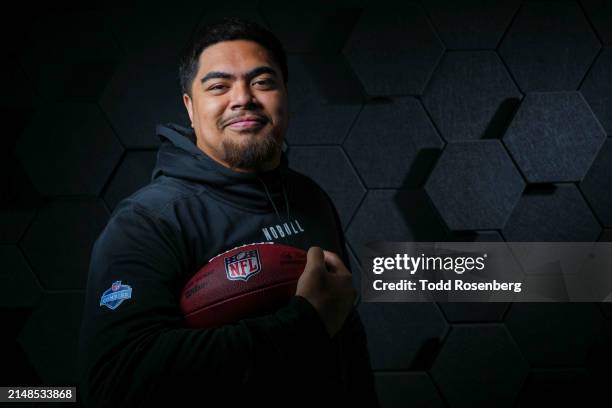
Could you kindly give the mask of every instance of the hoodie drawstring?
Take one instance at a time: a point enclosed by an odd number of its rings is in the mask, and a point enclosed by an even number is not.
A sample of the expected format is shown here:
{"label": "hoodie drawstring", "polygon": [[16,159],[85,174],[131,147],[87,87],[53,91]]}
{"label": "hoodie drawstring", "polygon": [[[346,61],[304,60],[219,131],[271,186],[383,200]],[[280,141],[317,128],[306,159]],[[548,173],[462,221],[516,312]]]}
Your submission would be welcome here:
{"label": "hoodie drawstring", "polygon": [[[279,212],[274,202],[264,181],[258,176],[258,180],[262,183],[263,186],[267,196],[280,222],[282,222],[282,220]],[[282,190],[285,201],[286,206],[287,218],[288,222],[290,219],[290,210],[288,197],[286,192],[284,180],[282,180]]]}

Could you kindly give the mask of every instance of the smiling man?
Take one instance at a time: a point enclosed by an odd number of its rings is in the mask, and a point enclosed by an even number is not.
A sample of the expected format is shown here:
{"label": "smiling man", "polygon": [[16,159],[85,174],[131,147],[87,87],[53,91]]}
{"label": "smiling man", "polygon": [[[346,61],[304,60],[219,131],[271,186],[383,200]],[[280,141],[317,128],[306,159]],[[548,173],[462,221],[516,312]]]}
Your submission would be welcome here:
{"label": "smiling man", "polygon": [[[143,406],[200,404],[206,406],[230,406],[247,403],[253,406],[378,406],[364,328],[354,305],[356,294],[352,286],[343,234],[335,207],[326,193],[312,180],[290,169],[281,148],[288,126],[288,70],[283,47],[270,32],[253,23],[235,18],[199,29],[186,48],[179,69],[183,99],[192,127],[169,124],[157,128],[161,143],[151,183],[120,202],[92,251],[78,355],[80,391],[86,406]],[[237,246],[267,240],[308,250],[306,267],[288,304],[271,314],[243,319],[221,327],[196,329],[184,327],[179,305],[180,293],[186,282],[213,256]]]}

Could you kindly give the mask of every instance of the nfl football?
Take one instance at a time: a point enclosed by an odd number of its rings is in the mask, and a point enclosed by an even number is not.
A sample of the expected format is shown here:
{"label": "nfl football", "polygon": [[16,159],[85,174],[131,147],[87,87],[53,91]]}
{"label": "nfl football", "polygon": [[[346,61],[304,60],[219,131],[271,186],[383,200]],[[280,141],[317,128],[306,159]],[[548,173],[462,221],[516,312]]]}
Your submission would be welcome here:
{"label": "nfl football", "polygon": [[180,306],[187,326],[197,328],[215,327],[245,318],[272,312],[287,303],[295,293],[298,280],[306,264],[307,252],[301,249],[281,244],[266,242],[249,244],[237,247],[217,255],[204,265],[188,282],[181,293]]}

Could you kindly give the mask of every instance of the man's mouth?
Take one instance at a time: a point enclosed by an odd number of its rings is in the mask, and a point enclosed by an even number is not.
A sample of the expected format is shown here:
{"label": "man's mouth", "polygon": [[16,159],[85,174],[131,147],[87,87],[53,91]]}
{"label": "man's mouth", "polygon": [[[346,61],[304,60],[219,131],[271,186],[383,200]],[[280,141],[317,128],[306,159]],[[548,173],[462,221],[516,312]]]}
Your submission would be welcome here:
{"label": "man's mouth", "polygon": [[227,126],[234,129],[249,129],[256,128],[264,126],[267,122],[266,118],[251,116],[233,119],[232,119]]}

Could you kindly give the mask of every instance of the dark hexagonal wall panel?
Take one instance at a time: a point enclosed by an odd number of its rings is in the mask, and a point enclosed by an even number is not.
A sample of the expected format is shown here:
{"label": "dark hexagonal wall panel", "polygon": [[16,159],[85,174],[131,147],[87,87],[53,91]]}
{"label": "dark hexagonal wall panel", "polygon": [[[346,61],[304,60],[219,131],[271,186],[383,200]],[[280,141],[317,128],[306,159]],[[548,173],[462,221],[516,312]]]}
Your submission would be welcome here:
{"label": "dark hexagonal wall panel", "polygon": [[450,52],[445,54],[426,89],[423,98],[423,102],[446,141],[469,140],[496,137],[501,137],[522,96],[495,52],[491,51],[482,51],[478,52]]}
{"label": "dark hexagonal wall panel", "polygon": [[177,79],[177,56],[164,54],[152,50],[147,52],[130,54],[118,67],[112,78],[108,83],[100,99],[100,104],[103,110],[107,115],[117,135],[127,148],[151,148],[159,145],[159,140],[155,131],[156,124],[171,122],[186,124],[190,123],[188,114],[182,100],[182,95]]}
{"label": "dark hexagonal wall panel", "polygon": [[580,186],[586,197],[599,219],[605,227],[612,227],[612,140],[608,139],[604,144]]}
{"label": "dark hexagonal wall panel", "polygon": [[289,151],[289,159],[290,167],[310,177],[324,189],[329,195],[337,209],[343,226],[346,227],[366,192],[355,171],[340,147],[313,147],[291,147]]}
{"label": "dark hexagonal wall panel", "polygon": [[524,182],[501,143],[496,140],[482,140],[484,141],[449,143],[446,147],[427,182],[425,188],[433,203],[450,229],[455,230],[480,229],[495,229],[502,228],[524,189]]}
{"label": "dark hexagonal wall panel", "polygon": [[603,315],[594,303],[513,303],[505,319],[505,323],[514,338],[517,342],[523,354],[533,366],[568,365],[584,365],[590,347],[600,333],[604,323]]}
{"label": "dark hexagonal wall panel", "polygon": [[573,90],[577,88],[600,48],[600,44],[585,18],[579,5],[574,2],[527,2],[522,5],[499,49],[500,53],[523,92],[562,90]]}
{"label": "dark hexagonal wall panel", "polygon": [[[0,381],[4,384],[19,384],[42,385],[42,382],[21,346],[17,342],[16,338],[23,328],[32,311],[32,308],[13,307],[8,308],[0,308],[0,321],[2,321],[2,336],[0,336],[0,346],[3,351],[3,368],[0,372]],[[4,405],[12,406],[10,404],[4,403]]]}
{"label": "dark hexagonal wall panel", "polygon": [[364,107],[344,144],[345,149],[368,188],[402,187],[413,179],[420,179],[425,168],[431,168],[432,154],[438,152],[443,146],[443,142],[432,125],[422,107],[416,99],[410,98],[399,103],[389,104],[369,104]]}
{"label": "dark hexagonal wall panel", "polygon": [[594,26],[604,44],[608,45],[612,45],[612,3],[608,0],[580,0],[586,12],[586,15]]}
{"label": "dark hexagonal wall panel", "polygon": [[609,136],[612,136],[612,48],[606,47],[601,53],[586,77],[580,89],[582,93]]}
{"label": "dark hexagonal wall panel", "polygon": [[57,385],[76,384],[78,380],[76,376],[76,354],[80,323],[84,301],[83,293],[67,292],[65,293],[46,294],[38,308],[32,313],[19,335],[18,340],[38,374],[46,385]]}
{"label": "dark hexagonal wall panel", "polygon": [[359,312],[367,332],[369,350],[373,351],[371,358],[372,366],[375,370],[388,369],[402,369],[421,370],[428,369],[441,345],[442,339],[447,330],[447,324],[439,310],[433,303],[383,303],[362,303],[359,307]]}
{"label": "dark hexagonal wall panel", "polygon": [[44,195],[80,194],[98,195],[122,154],[123,149],[98,107],[94,104],[82,103],[49,104],[45,109],[39,110],[17,143],[16,153],[37,190]]}
{"label": "dark hexagonal wall panel", "polygon": [[36,278],[17,247],[12,245],[0,245],[0,258],[2,261],[2,268],[0,268],[0,286],[4,292],[0,300],[0,307],[35,307],[42,294],[42,289],[38,283]]}
{"label": "dark hexagonal wall panel", "polygon": [[531,190],[521,198],[510,216],[502,233],[507,241],[542,242],[589,242],[597,240],[602,229],[575,185],[569,185],[560,185],[545,189]]}
{"label": "dark hexagonal wall panel", "polygon": [[530,183],[545,183],[581,180],[590,166],[606,137],[605,133],[579,92],[566,92],[562,93],[533,93],[526,96],[502,140],[506,146],[524,175]]}
{"label": "dark hexagonal wall panel", "polygon": [[107,210],[102,201],[98,199],[73,199],[71,200],[54,200],[40,210],[20,244],[26,256],[45,289],[83,289],[86,284],[90,253],[94,242],[108,221],[109,215]]}
{"label": "dark hexagonal wall panel", "polygon": [[364,97],[364,93],[358,80],[342,56],[318,55],[299,55],[288,57],[289,80],[288,88],[290,116],[288,132],[286,138],[289,144],[340,144],[345,139],[361,108]]}
{"label": "dark hexagonal wall panel", "polygon": [[384,408],[399,408],[408,406],[423,407],[444,407],[445,405],[439,393],[428,375],[424,372],[390,372],[386,373],[379,373],[375,375],[376,386],[380,404]]}
{"label": "dark hexagonal wall panel", "polygon": [[357,257],[359,257],[363,247],[370,241],[441,241],[447,233],[440,222],[424,193],[420,191],[382,190],[369,190],[365,198],[347,229],[346,236]]}
{"label": "dark hexagonal wall panel", "polygon": [[468,325],[470,326],[454,326],[447,337],[442,348],[431,369],[431,376],[451,406],[506,406],[511,407],[516,396],[527,374],[529,366],[503,325],[487,326]]}
{"label": "dark hexagonal wall panel", "polygon": [[18,242],[34,216],[39,198],[30,181],[23,169],[20,162],[13,156],[4,158],[0,158],[0,173],[6,176],[0,184],[0,243],[6,243],[13,244]]}
{"label": "dark hexagonal wall panel", "polygon": [[593,397],[586,390],[587,375],[584,369],[571,368],[567,369],[558,368],[556,369],[535,369],[530,372],[528,377],[517,401],[517,407],[554,406],[584,406],[588,401],[595,402],[589,398]]}
{"label": "dark hexagonal wall panel", "polygon": [[409,3],[401,7],[396,5],[390,14],[385,7],[373,6],[365,9],[345,45],[344,52],[364,86],[368,94],[375,96],[387,95],[420,94],[444,49],[442,44],[430,24],[425,14],[419,6]]}
{"label": "dark hexagonal wall panel", "polygon": [[307,7],[297,7],[274,0],[273,1],[263,0],[260,5],[263,16],[269,23],[273,32],[279,37],[288,53],[336,53],[340,51],[346,40],[361,11],[360,9],[345,7],[339,8],[328,2],[321,1],[309,2]]}
{"label": "dark hexagonal wall panel", "polygon": [[128,151],[115,172],[113,177],[104,194],[104,200],[112,211],[120,201],[147,184],[151,181],[151,175],[157,159],[157,151]]}
{"label": "dark hexagonal wall panel", "polygon": [[37,94],[36,104],[46,108],[44,101],[64,99],[65,98],[95,101],[113,72],[116,64],[122,57],[122,51],[114,39],[110,28],[101,14],[92,12],[82,12],[71,14],[54,14],[41,16],[35,21],[30,30],[30,43],[22,56],[23,64]]}
{"label": "dark hexagonal wall panel", "polygon": [[512,17],[520,5],[520,0],[433,0],[420,0],[427,10],[432,19],[434,26],[448,49],[494,49],[500,40],[506,28],[510,23]]}

